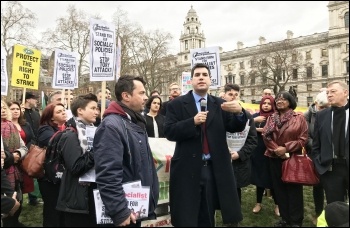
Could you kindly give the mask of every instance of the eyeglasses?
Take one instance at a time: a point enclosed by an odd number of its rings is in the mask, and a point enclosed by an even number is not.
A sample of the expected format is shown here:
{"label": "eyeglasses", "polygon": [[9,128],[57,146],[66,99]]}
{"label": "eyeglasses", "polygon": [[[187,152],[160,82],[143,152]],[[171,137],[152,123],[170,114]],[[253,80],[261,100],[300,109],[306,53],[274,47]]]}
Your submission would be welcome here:
{"label": "eyeglasses", "polygon": [[177,91],[181,89],[179,88],[172,88],[169,90],[173,91]]}
{"label": "eyeglasses", "polygon": [[284,102],[288,100],[284,98],[279,98],[275,100],[277,101],[275,102]]}

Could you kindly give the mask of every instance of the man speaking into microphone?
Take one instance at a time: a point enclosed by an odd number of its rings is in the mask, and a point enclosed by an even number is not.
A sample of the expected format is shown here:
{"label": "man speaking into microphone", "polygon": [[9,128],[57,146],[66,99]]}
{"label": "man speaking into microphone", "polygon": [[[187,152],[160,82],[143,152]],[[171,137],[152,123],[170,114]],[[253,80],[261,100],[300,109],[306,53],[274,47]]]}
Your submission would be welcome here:
{"label": "man speaking into microphone", "polygon": [[192,90],[185,95],[176,98],[168,104],[165,125],[165,135],[168,140],[176,142],[175,152],[171,160],[170,173],[170,209],[172,226],[203,227],[215,227],[214,217],[216,208],[221,210],[223,224],[236,224],[242,220],[242,216],[230,155],[226,140],[226,132],[242,132],[248,119],[237,101],[226,102],[222,99],[208,94],[208,90],[211,83],[209,66],[200,63],[193,66],[191,73]]}

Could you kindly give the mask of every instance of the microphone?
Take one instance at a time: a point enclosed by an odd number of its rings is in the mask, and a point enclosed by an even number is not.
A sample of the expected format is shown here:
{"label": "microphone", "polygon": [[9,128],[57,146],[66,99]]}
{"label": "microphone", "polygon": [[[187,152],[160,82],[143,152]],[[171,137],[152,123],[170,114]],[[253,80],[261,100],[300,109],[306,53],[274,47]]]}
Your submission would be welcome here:
{"label": "microphone", "polygon": [[207,108],[207,101],[204,99],[200,101],[201,112],[205,112]]}

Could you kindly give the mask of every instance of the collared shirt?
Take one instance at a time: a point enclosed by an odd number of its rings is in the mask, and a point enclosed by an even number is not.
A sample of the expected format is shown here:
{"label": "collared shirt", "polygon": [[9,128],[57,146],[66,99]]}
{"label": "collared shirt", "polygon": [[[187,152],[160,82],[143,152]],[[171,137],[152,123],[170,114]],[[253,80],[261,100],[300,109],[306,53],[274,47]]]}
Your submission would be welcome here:
{"label": "collared shirt", "polygon": [[[203,98],[207,101],[208,94],[207,96],[207,94],[203,97],[202,97],[198,95],[194,92],[192,93],[195,100],[195,102],[198,112],[202,111],[201,110],[200,100]],[[210,160],[211,156],[210,157],[210,152],[207,154],[202,154],[202,160]],[[207,111],[207,108],[206,109]]]}

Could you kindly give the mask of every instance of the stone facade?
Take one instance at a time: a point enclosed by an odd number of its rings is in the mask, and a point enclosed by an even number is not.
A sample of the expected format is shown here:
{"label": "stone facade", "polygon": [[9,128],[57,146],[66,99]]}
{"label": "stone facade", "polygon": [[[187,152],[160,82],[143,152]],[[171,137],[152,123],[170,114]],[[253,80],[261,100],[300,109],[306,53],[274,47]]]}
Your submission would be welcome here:
{"label": "stone facade", "polygon": [[[286,39],[290,40],[297,46],[295,48],[300,55],[302,60],[295,66],[296,72],[293,77],[287,78],[283,76],[281,80],[286,80],[285,87],[285,91],[292,86],[297,92],[299,106],[307,106],[312,103],[322,87],[326,87],[327,83],[334,80],[339,80],[349,82],[349,1],[330,1],[328,5],[329,13],[329,30],[321,33],[317,33],[293,38],[293,31],[287,31]],[[267,45],[265,37],[260,37],[257,46],[249,47],[244,48],[243,42],[237,42],[237,49],[230,51],[220,53],[221,69],[221,80],[224,84],[229,82],[240,85],[241,89],[241,99],[248,103],[257,103],[260,101],[263,88],[269,88],[273,89],[274,84],[257,79],[253,84],[249,76],[255,69],[252,60],[257,51]],[[190,70],[190,49],[205,47],[205,39],[204,32],[200,30],[202,27],[197,14],[192,5],[185,19],[183,31],[180,37],[180,51],[178,54],[178,64],[188,70]],[[211,94],[218,95],[222,87],[215,90],[210,90]]]}

